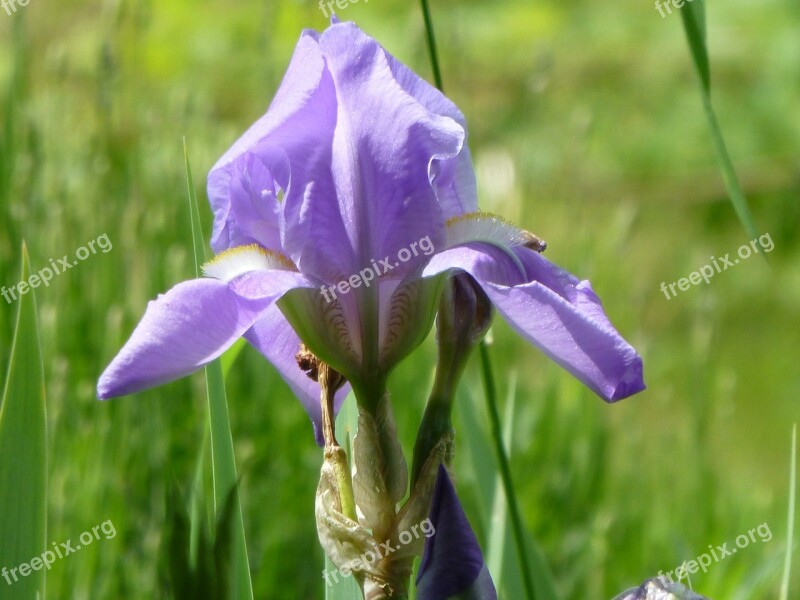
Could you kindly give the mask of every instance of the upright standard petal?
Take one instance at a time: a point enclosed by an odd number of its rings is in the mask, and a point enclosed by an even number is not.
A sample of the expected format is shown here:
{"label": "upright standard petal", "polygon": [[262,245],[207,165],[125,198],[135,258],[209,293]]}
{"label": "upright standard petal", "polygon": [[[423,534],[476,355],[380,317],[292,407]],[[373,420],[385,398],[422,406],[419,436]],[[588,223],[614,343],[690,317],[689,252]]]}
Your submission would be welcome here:
{"label": "upright standard petal", "polygon": [[[277,217],[267,216],[279,228],[281,249],[289,256],[302,272],[333,284],[352,273],[353,251],[345,226],[345,219],[338,206],[337,195],[331,172],[332,144],[337,117],[337,100],[333,82],[315,32],[305,31],[301,37],[281,85],[269,109],[223,156],[211,170],[208,180],[208,191],[215,217],[212,247],[218,252],[251,240],[245,239],[251,215],[271,211]],[[255,238],[256,242],[274,250],[267,240]],[[253,169],[253,156],[264,166]]]}
{"label": "upright standard petal", "polygon": [[213,279],[199,279],[182,282],[150,303],[144,316],[127,342],[100,377],[97,390],[98,397],[103,399],[132,393],[177,379],[190,373],[217,358],[237,339],[253,326],[274,302],[289,289],[307,284],[307,280],[297,273],[276,270],[247,273],[229,284]]}
{"label": "upright standard petal", "polygon": [[[441,245],[444,233],[444,219],[431,178],[431,169],[441,161],[454,158],[463,150],[466,133],[463,126],[451,117],[433,112],[405,89],[395,78],[388,53],[375,41],[350,22],[330,26],[320,37],[320,44],[335,86],[337,106],[337,120],[332,149],[332,170],[338,210],[344,217],[348,236],[356,257],[351,272],[357,272],[369,265],[371,260],[394,256],[412,242],[428,236],[436,248]],[[425,257],[414,257],[406,263],[398,264],[395,275],[401,276],[417,267]],[[311,201],[304,203],[305,211],[316,212],[315,204]]]}
{"label": "upright standard petal", "polygon": [[484,242],[476,242],[447,250],[434,256],[424,272],[425,277],[451,269],[462,270],[472,275],[484,290],[498,311],[519,334],[576,377],[607,401],[616,401],[644,390],[641,359],[633,347],[618,334],[604,313],[600,301],[587,281],[581,281],[551,263],[534,251],[522,246],[503,248]]}
{"label": "upright standard petal", "polygon": [[[470,152],[465,139],[461,151],[454,157],[437,159],[431,163],[430,177],[445,219],[477,211],[478,206],[475,176]],[[466,119],[456,105],[439,90],[420,77],[405,65],[387,53],[387,58],[395,80],[406,92],[433,113],[451,118],[459,124],[467,135]]]}
{"label": "upright standard petal", "polygon": [[497,594],[477,541],[459,501],[446,469],[440,464],[431,506],[430,517],[435,533],[427,539],[416,583],[418,600],[444,600],[462,598],[477,600],[497,600]]}
{"label": "upright standard petal", "polygon": [[[254,242],[274,250],[273,239],[254,235],[254,216],[264,217],[272,229],[278,220],[282,248],[304,273],[333,284],[368,266],[371,260],[393,255],[413,241],[429,236],[438,247],[446,218],[477,209],[474,174],[466,139],[465,117],[450,100],[411,71],[352,23],[335,23],[321,34],[304,31],[277,95],[266,114],[253,125],[216,164],[209,175],[208,190],[215,216],[212,245],[216,251]],[[422,258],[400,266],[403,272],[411,271]],[[263,164],[255,165],[248,155],[257,157]]]}

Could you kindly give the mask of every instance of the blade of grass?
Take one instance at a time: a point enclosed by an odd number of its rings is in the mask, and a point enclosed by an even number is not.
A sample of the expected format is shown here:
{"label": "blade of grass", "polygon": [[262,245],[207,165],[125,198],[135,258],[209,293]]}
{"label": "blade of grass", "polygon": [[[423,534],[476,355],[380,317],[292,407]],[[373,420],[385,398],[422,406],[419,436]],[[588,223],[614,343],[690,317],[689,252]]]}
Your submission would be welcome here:
{"label": "blade of grass", "polygon": [[[496,463],[492,455],[492,449],[483,425],[486,421],[483,408],[478,398],[465,390],[459,393],[455,406],[458,416],[459,438],[466,441],[458,447],[466,450],[463,455],[465,462],[474,473],[478,484],[476,488],[476,505],[479,523],[487,539],[485,543],[485,561],[500,597],[524,598],[524,590],[520,572],[513,557],[507,560],[514,552],[505,499],[502,489],[502,482],[497,472]],[[501,543],[497,542],[501,532]]]}
{"label": "blade of grass", "polygon": [[[4,121],[0,135],[0,211],[4,223],[13,223],[10,198],[14,190],[12,181],[18,154],[17,143],[21,120],[20,107],[24,106],[27,84],[29,45],[25,16],[23,13],[13,20],[11,27],[12,42],[11,44],[13,52],[10,77],[5,86],[5,95],[2,108]],[[11,227],[4,230],[9,248],[16,248],[19,244],[17,228]]]}
{"label": "blade of grass", "polygon": [[700,81],[702,103],[712,138],[712,143],[725,186],[736,215],[751,239],[757,239],[758,235],[748,203],[739,182],[711,101],[711,89],[709,61],[706,40],[705,4],[701,2],[685,3],[681,9],[682,21],[694,66]]}
{"label": "blade of grass", "polygon": [[[509,533],[507,526],[507,504],[502,485],[502,479],[497,473],[494,477],[494,493],[488,521],[490,534],[487,545],[486,562],[489,572],[495,574],[495,582],[499,590],[502,585],[503,574],[502,567],[505,562],[505,553],[506,541]],[[516,404],[516,377],[512,375],[510,379],[503,425],[505,429],[503,444],[508,449],[512,448],[513,442],[513,427]],[[521,590],[518,590],[516,595],[521,595]]]}
{"label": "blade of grass", "polygon": [[239,338],[220,358],[224,377],[227,378],[229,372],[232,366],[246,344],[246,340],[243,338]]}
{"label": "blade of grass", "polygon": [[[218,511],[222,509],[231,491],[237,484],[237,475],[233,443],[221,361],[217,359],[205,367],[205,373],[208,401],[214,498],[214,520],[218,519]],[[233,542],[233,569],[234,577],[232,597],[236,599],[252,599],[253,595],[242,512],[238,494],[233,498]],[[206,258],[200,223],[200,215],[188,157],[188,151],[184,138],[184,154],[190,208],[196,276],[200,276],[200,266],[205,262]]]}
{"label": "blade of grass", "polygon": [[796,503],[796,484],[797,462],[797,425],[795,422],[792,432],[792,436],[790,466],[788,514],[787,537],[787,546],[785,560],[784,571],[780,594],[780,600],[788,600],[789,596],[789,590],[792,566],[792,558],[794,542],[794,526]]}
{"label": "blade of grass", "polygon": [[190,529],[189,542],[189,565],[192,569],[196,569],[198,564],[198,554],[200,539],[203,529],[203,524],[206,518],[206,511],[204,503],[206,476],[206,465],[210,456],[209,449],[210,428],[209,419],[206,418],[201,446],[198,452],[195,468],[195,472],[189,500]]}
{"label": "blade of grass", "polygon": [[479,347],[481,364],[487,408],[490,422],[492,438],[503,484],[503,489],[507,499],[517,553],[517,557],[521,571],[527,599],[532,600],[536,597],[534,589],[525,537],[525,531],[522,520],[515,491],[508,458],[503,442],[503,436],[497,404],[495,384],[487,344],[483,339]]}
{"label": "blade of grass", "polygon": [[[477,493],[478,507],[483,529],[490,532],[486,555],[486,562],[500,596],[504,598],[523,598],[525,594],[520,571],[514,558],[515,543],[509,518],[502,480],[497,471],[496,460],[492,457],[493,451],[484,427],[486,420],[484,416],[485,407],[481,406],[477,397],[465,391],[460,393],[456,406],[460,420],[460,425],[464,427],[463,437],[467,451],[466,457],[480,484]],[[526,534],[527,547],[531,553],[533,580],[537,597],[543,600],[558,600],[559,596],[551,569],[544,555],[532,537]],[[505,417],[506,433],[510,430],[515,411],[507,406]],[[495,535],[498,530],[503,530],[502,546],[496,543]],[[506,447],[510,447],[511,437],[505,434]],[[491,481],[492,485],[484,484]]]}
{"label": "blade of grass", "polygon": [[443,83],[438,58],[432,20],[427,0],[421,0],[421,7],[425,24],[426,38],[435,84],[438,89],[443,92]]}
{"label": "blade of grass", "polygon": [[[19,296],[17,319],[0,413],[0,568],[12,569],[42,554],[47,544],[47,423],[43,365],[34,290],[30,289],[29,293]],[[0,600],[45,598],[45,570],[41,569],[19,578],[15,575],[11,586],[0,580]],[[27,280],[29,275],[29,259],[26,246],[22,243],[22,280]]]}

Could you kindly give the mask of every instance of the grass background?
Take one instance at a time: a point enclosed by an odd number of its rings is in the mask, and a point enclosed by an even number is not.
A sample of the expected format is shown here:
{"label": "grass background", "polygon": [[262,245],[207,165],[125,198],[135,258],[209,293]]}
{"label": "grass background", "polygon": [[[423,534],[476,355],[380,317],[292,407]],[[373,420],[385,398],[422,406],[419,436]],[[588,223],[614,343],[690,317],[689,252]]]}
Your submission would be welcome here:
{"label": "grass background", "polygon": [[[790,426],[798,420],[800,315],[799,253],[800,7],[787,1],[707,3],[714,104],[760,232],[769,233],[775,245],[768,262],[755,256],[668,301],[658,288],[749,242],[723,191],[678,14],[662,18],[650,3],[625,1],[612,6],[584,1],[433,1],[446,92],[467,116],[483,209],[496,212],[547,239],[549,259],[593,283],[615,325],[643,353],[648,391],[608,407],[497,320],[491,349],[502,396],[516,392],[512,465],[527,524],[548,559],[564,598],[606,598],[767,522],[773,541],[756,543],[693,577],[693,588],[715,599],[776,597],[784,551]],[[159,547],[165,520],[164,494],[173,481],[189,489],[204,431],[204,380],[200,374],[133,397],[100,403],[94,400],[95,379],[129,335],[151,298],[194,273],[181,139],[186,135],[198,191],[210,166],[269,105],[302,27],[325,28],[326,22],[315,3],[299,0],[225,2],[34,0],[11,16],[0,13],[0,286],[18,282],[21,240],[28,241],[32,272],[106,233],[113,245],[36,290],[42,334],[49,418],[49,539],[60,543],[110,518],[119,533],[55,564],[48,574],[48,598],[155,598],[161,594]],[[227,380],[256,598],[321,598],[323,561],[311,515],[321,456],[304,413],[274,370],[246,347]],[[416,4],[397,0],[371,0],[339,10],[430,81],[421,13]],[[409,453],[432,375],[433,339],[429,339],[390,381],[404,445]],[[480,482],[466,450],[475,443],[464,435],[463,411],[469,407],[485,423],[476,359],[464,380],[458,424],[457,486],[483,543],[491,526],[478,512]],[[0,303],[0,363],[7,364],[16,307]],[[794,568],[793,590],[800,590],[800,569]],[[202,210],[207,238],[211,211]]]}

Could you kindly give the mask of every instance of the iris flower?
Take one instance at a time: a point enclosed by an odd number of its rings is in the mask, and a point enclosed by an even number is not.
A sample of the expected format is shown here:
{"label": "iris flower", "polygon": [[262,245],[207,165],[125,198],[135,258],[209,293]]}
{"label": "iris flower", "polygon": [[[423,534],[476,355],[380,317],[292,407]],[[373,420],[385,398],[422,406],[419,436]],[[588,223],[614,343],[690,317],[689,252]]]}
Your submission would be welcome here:
{"label": "iris flower", "polygon": [[208,194],[215,218],[211,243],[217,256],[204,267],[206,277],[182,282],[150,303],[138,327],[99,379],[98,397],[107,398],[132,393],[185,376],[218,357],[242,335],[273,364],[306,408],[320,439],[319,385],[306,377],[294,360],[301,343],[346,377],[361,402],[374,404],[381,396],[391,369],[424,339],[431,327],[443,278],[467,272],[480,285],[497,310],[519,334],[609,402],[644,390],[641,358],[612,326],[591,286],[551,263],[539,253],[545,245],[535,236],[492,215],[479,212],[465,119],[454,103],[407,68],[353,24],[335,21],[323,32],[303,31],[283,80],[269,109],[218,161],[208,176]]}

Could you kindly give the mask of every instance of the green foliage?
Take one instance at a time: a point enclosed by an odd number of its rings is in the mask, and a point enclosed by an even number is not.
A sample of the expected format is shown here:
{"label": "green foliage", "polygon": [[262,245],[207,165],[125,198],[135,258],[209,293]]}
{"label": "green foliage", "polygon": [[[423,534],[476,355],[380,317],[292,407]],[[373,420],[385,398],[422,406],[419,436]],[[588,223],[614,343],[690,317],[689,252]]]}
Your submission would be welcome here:
{"label": "green foliage", "polygon": [[[231,587],[225,598],[252,600],[253,594],[242,513],[237,490],[238,486],[233,443],[224,381],[222,359],[217,359],[205,367],[208,408],[208,416],[214,495],[214,514],[219,518],[222,525],[230,527],[223,536],[217,536],[226,542],[215,549],[216,553],[230,549],[232,553],[233,575]],[[184,152],[195,262],[195,275],[200,276],[200,267],[205,261],[205,246],[201,232],[200,215],[185,139]]]}
{"label": "green foliage", "polygon": [[[46,572],[39,561],[39,569],[31,571],[31,560],[42,555],[45,550],[50,550],[46,543],[47,521],[46,501],[47,497],[47,424],[45,390],[39,329],[34,290],[29,290],[27,294],[19,296],[16,326],[0,409],[0,568],[7,568],[0,580],[0,599],[32,599],[44,596]],[[27,280],[30,270],[28,252],[23,242],[21,280]],[[16,569],[24,563],[27,573]]]}
{"label": "green foliage", "polygon": [[165,511],[169,518],[164,528],[158,564],[164,597],[176,600],[195,600],[201,598],[224,600],[236,597],[236,574],[232,559],[235,554],[233,534],[235,515],[238,508],[237,487],[232,488],[224,502],[219,508],[214,528],[210,532],[205,520],[200,521],[196,540],[192,540],[193,534],[192,514],[187,510],[185,501],[176,486],[170,489],[165,500]]}

